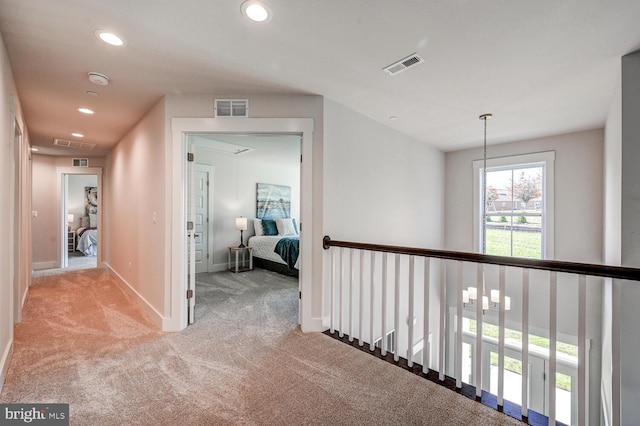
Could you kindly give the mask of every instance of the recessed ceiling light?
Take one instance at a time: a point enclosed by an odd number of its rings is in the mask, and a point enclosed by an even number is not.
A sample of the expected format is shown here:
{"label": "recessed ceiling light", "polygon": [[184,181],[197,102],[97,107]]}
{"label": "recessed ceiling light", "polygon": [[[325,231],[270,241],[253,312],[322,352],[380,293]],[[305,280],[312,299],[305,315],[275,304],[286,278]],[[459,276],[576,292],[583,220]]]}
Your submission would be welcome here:
{"label": "recessed ceiling light", "polygon": [[248,0],[243,3],[241,7],[242,12],[244,16],[253,21],[262,23],[271,21],[272,16],[272,12],[269,6],[263,2],[258,0]]}
{"label": "recessed ceiling light", "polygon": [[32,147],[31,150],[33,152],[38,152],[39,150],[38,148],[34,147]]}
{"label": "recessed ceiling light", "polygon": [[102,30],[97,30],[93,32],[99,39],[111,45],[116,46],[122,46],[125,44],[125,40],[118,36],[110,32]]}
{"label": "recessed ceiling light", "polygon": [[78,111],[85,114],[94,114],[94,111],[88,108],[82,107],[77,108]]}
{"label": "recessed ceiling light", "polygon": [[396,116],[391,116],[390,115],[389,120],[397,120],[398,117]]}
{"label": "recessed ceiling light", "polygon": [[78,138],[82,138],[85,136],[81,133],[79,133],[75,132],[70,134],[73,136]]}
{"label": "recessed ceiling light", "polygon": [[98,92],[92,91],[87,91],[86,93],[91,96],[98,96],[99,94]]}

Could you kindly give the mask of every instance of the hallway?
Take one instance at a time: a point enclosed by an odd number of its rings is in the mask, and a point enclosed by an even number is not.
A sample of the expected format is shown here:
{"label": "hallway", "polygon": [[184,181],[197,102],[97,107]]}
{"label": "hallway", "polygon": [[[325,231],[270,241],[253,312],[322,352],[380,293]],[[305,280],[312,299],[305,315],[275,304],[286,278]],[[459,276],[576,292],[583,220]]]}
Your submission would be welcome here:
{"label": "hallway", "polygon": [[180,333],[159,333],[105,269],[95,269],[52,276],[35,278],[25,307],[23,323],[16,325],[15,350],[0,402],[57,402],[70,404],[71,424],[96,425],[138,424],[142,425],[297,424],[521,424],[516,420],[370,356],[321,334],[302,334],[297,326],[297,284],[295,280],[262,270],[242,274],[220,273],[198,275],[197,323]]}

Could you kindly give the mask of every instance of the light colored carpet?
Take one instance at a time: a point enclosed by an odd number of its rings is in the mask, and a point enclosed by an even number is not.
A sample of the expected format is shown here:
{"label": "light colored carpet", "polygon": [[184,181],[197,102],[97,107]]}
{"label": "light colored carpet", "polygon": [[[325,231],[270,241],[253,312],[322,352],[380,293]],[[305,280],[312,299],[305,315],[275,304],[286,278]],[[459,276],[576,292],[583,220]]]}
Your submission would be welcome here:
{"label": "light colored carpet", "polygon": [[97,256],[86,256],[80,251],[68,252],[68,268],[57,268],[33,271],[32,277],[36,277],[59,274],[86,269],[97,268]]}
{"label": "light colored carpet", "polygon": [[35,278],[24,311],[24,321],[16,326],[15,348],[7,379],[0,397],[1,402],[70,403],[71,425],[449,425],[520,425],[518,421],[321,334],[302,334],[296,324],[298,300],[297,280],[261,270],[239,274],[225,273],[198,275],[196,324],[179,333],[159,333],[105,270],[94,269]]}

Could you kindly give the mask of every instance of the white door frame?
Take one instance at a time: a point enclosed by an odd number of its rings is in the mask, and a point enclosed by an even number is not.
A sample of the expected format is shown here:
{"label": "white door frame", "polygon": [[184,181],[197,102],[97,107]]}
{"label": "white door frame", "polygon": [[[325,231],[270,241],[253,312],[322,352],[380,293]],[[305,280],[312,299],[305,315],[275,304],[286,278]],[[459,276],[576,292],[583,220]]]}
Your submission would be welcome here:
{"label": "white door frame", "polygon": [[300,240],[301,250],[299,282],[302,299],[300,305],[300,323],[303,332],[323,331],[322,316],[314,317],[312,311],[321,312],[317,305],[321,306],[322,302],[321,290],[316,296],[312,285],[314,277],[321,284],[321,272],[313,270],[312,251],[316,243],[314,239],[312,192],[313,176],[312,172],[313,158],[313,118],[172,118],[171,122],[172,138],[170,154],[167,158],[166,170],[171,170],[170,179],[171,196],[167,199],[168,216],[172,218],[166,229],[167,245],[170,249],[170,276],[166,277],[169,311],[163,322],[163,331],[179,331],[187,326],[186,299],[187,279],[186,220],[186,195],[187,169],[186,165],[187,147],[187,135],[194,133],[223,133],[227,134],[278,133],[298,134],[302,136],[301,203],[301,222],[303,226]]}
{"label": "white door frame", "polygon": [[58,268],[64,268],[65,250],[67,250],[67,231],[68,231],[66,219],[66,200],[62,197],[66,197],[65,180],[66,175],[97,175],[98,198],[97,235],[98,244],[97,261],[97,267],[102,267],[103,243],[102,233],[103,229],[103,223],[102,219],[103,215],[102,171],[102,167],[58,167],[56,170],[58,184],[57,187],[58,216],[56,222],[60,225],[59,230],[59,235],[57,259]]}

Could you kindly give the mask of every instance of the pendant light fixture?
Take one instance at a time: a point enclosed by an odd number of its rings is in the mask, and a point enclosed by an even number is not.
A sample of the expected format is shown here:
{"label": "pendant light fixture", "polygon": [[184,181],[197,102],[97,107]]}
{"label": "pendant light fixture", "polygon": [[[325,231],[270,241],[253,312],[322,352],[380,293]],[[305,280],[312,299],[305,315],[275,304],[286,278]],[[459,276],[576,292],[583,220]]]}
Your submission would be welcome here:
{"label": "pendant light fixture", "polygon": [[[479,119],[483,121],[483,155],[482,180],[480,201],[482,204],[482,237],[480,250],[482,254],[486,254],[486,234],[487,212],[487,120],[492,119],[492,114],[488,113],[479,116]],[[464,305],[479,303],[478,298],[481,297],[482,309],[484,312],[488,309],[498,309],[498,305],[500,297],[499,290],[492,290],[490,299],[485,294],[484,282],[478,284],[481,288],[470,287],[462,292],[462,299]],[[505,311],[511,310],[510,296],[505,297]]]}

